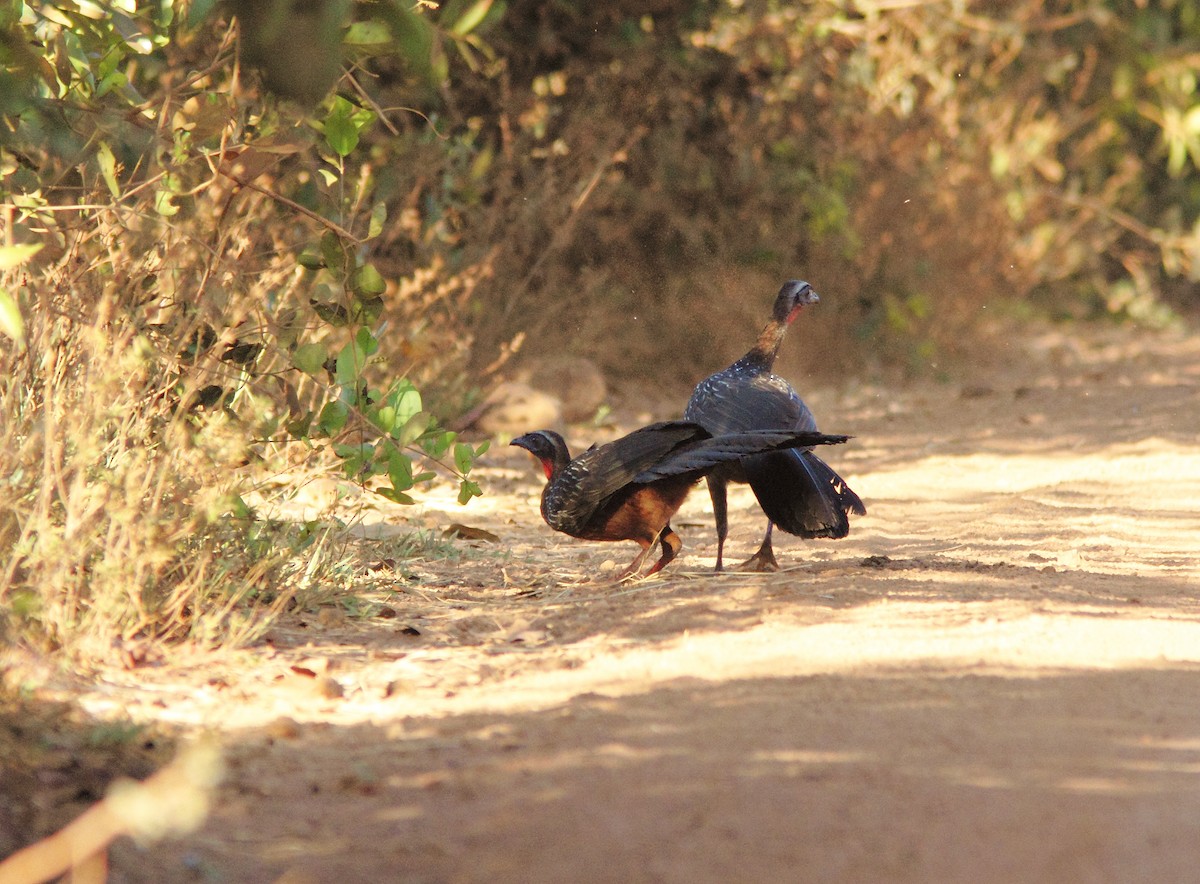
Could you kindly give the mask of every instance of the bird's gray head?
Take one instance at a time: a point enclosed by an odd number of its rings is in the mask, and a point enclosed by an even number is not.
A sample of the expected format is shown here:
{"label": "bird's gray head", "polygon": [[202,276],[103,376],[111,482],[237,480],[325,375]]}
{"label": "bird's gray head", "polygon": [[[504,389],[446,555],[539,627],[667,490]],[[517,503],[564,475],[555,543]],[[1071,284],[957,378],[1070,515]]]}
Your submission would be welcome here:
{"label": "bird's gray head", "polygon": [[789,280],[781,288],[775,302],[773,313],[775,320],[786,323],[792,322],[804,307],[819,302],[819,297],[808,282],[797,280]]}
{"label": "bird's gray head", "polygon": [[551,430],[539,430],[524,435],[512,440],[511,445],[523,448],[531,453],[541,464],[548,480],[552,479],[556,472],[570,461],[569,452],[565,441],[561,435]]}

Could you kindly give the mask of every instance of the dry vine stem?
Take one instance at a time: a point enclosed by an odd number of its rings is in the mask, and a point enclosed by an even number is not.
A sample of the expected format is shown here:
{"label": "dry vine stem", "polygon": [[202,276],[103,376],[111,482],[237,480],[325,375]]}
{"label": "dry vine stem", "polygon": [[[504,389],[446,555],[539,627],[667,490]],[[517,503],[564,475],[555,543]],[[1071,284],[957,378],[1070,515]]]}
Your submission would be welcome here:
{"label": "dry vine stem", "polygon": [[9,884],[37,884],[71,873],[74,882],[105,881],[107,866],[105,851],[118,836],[129,835],[143,842],[159,840],[169,835],[187,833],[197,828],[207,816],[211,794],[223,774],[219,750],[210,743],[199,743],[186,749],[170,764],[143,782],[117,780],[103,799],[61,830],[19,851],[0,863],[0,880]]}

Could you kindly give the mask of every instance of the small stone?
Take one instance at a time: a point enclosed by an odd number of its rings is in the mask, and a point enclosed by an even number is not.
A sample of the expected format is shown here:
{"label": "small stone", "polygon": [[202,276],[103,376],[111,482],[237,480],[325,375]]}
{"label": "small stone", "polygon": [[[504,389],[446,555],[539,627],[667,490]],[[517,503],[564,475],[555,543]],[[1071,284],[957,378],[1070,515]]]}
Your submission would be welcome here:
{"label": "small stone", "polygon": [[267,736],[273,739],[283,739],[290,740],[297,739],[300,735],[301,730],[299,725],[293,718],[286,716],[281,716],[267,725],[265,729]]}
{"label": "small stone", "polygon": [[329,676],[322,676],[316,680],[316,688],[321,697],[327,699],[337,699],[344,696],[344,688],[337,680]]}
{"label": "small stone", "polygon": [[475,423],[479,430],[491,435],[505,434],[514,435],[526,432],[531,428],[554,427],[562,422],[562,404],[557,398],[537,390],[526,384],[514,382],[507,382],[500,385],[487,397],[478,410],[479,415]]}
{"label": "small stone", "polygon": [[529,373],[529,382],[535,387],[555,395],[562,402],[562,418],[569,422],[587,421],[594,418],[608,396],[608,389],[602,372],[594,362],[585,358],[574,356],[562,356],[538,361],[533,365]]}

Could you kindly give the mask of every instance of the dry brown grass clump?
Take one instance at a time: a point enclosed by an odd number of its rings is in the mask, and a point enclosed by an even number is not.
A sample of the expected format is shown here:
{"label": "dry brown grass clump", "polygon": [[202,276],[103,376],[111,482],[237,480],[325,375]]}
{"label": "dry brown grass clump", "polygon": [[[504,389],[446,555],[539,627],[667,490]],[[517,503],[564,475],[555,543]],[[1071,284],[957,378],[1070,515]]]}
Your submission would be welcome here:
{"label": "dry brown grass clump", "polygon": [[[56,225],[65,246],[56,257],[9,272],[8,287],[37,309],[27,315],[24,342],[0,350],[0,476],[0,609],[13,639],[22,637],[86,652],[101,652],[112,639],[245,639],[256,627],[243,603],[266,594],[282,602],[288,557],[283,535],[272,538],[244,517],[237,492],[246,486],[250,437],[234,409],[204,402],[204,388],[214,381],[236,387],[237,368],[215,357],[206,365],[196,352],[205,324],[200,311],[182,311],[157,280],[185,270],[186,259],[168,268],[162,259],[187,253],[169,228],[142,224],[132,213],[110,212]],[[150,247],[147,233],[167,234]]]}

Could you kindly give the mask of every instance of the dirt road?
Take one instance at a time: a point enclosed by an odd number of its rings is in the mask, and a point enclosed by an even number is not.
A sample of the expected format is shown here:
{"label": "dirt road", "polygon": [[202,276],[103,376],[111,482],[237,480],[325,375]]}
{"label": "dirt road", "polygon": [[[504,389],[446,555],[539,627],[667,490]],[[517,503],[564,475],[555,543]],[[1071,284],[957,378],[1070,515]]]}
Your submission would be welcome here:
{"label": "dirt road", "polygon": [[[1080,345],[1046,334],[1013,354],[1013,367],[958,383],[894,392],[863,386],[804,392],[826,429],[858,437],[830,458],[870,507],[846,541],[808,543],[780,536],[781,574],[711,576],[715,542],[704,492],[695,493],[676,520],[686,553],[662,578],[616,589],[598,581],[609,558],[622,565],[635,549],[581,543],[553,534],[535,518],[538,474],[524,457],[495,460],[479,505],[429,514],[430,524],[461,520],[499,535],[499,543],[474,543],[459,560],[417,560],[379,578],[356,616],[324,613],[283,622],[265,648],[158,669],[113,672],[84,699],[89,708],[218,733],[227,748],[228,774],[208,823],[185,840],[144,850],[123,842],[112,853],[114,881],[644,881],[1045,882],[1200,881],[1200,343],[1116,332]],[[763,524],[745,489],[731,500],[733,560],[755,549]]]}

